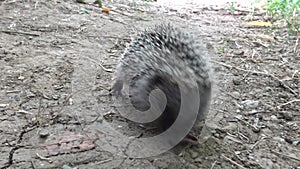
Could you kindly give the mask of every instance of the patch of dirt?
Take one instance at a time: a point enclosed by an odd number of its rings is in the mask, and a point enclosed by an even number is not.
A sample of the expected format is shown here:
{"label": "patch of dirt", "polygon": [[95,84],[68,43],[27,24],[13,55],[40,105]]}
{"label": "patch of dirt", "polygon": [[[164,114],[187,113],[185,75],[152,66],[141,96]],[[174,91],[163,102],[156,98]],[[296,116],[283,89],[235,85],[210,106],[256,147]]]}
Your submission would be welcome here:
{"label": "patch of dirt", "polygon": [[[267,28],[250,26],[246,23],[251,19],[268,21],[263,12],[244,9],[228,10],[216,7],[191,5],[171,7],[162,6],[156,3],[114,1],[104,2],[105,6],[111,9],[109,14],[101,12],[101,8],[91,4],[82,4],[69,0],[34,1],[2,0],[0,8],[1,13],[0,28],[0,124],[1,168],[215,168],[300,168],[300,162],[300,72],[299,37],[290,36],[287,42],[285,29],[271,31]],[[161,20],[169,21],[181,28],[194,33],[205,42],[210,42],[216,53],[212,58],[217,76],[216,81],[216,89],[210,113],[206,123],[203,142],[200,146],[183,146],[175,151],[170,151],[155,157],[142,159],[128,158],[126,154],[126,141],[111,128],[123,131],[129,136],[137,136],[141,133],[118,115],[107,92],[114,79],[114,72],[119,58],[131,36]]]}

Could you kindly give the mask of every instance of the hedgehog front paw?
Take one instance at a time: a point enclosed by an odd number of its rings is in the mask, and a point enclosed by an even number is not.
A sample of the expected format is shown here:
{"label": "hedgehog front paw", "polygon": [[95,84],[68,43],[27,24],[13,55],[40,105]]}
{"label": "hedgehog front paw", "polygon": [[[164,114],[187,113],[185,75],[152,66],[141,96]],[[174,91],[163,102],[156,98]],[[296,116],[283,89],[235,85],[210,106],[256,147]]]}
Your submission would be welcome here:
{"label": "hedgehog front paw", "polygon": [[194,136],[190,134],[187,134],[183,140],[183,141],[191,144],[192,145],[199,145],[200,144],[197,137]]}
{"label": "hedgehog front paw", "polygon": [[121,80],[117,80],[114,84],[109,90],[109,95],[118,97],[122,97],[123,96],[122,91],[123,85],[123,81]]}
{"label": "hedgehog front paw", "polygon": [[109,89],[109,94],[110,96],[123,97],[123,94],[121,90],[115,90],[113,87]]}

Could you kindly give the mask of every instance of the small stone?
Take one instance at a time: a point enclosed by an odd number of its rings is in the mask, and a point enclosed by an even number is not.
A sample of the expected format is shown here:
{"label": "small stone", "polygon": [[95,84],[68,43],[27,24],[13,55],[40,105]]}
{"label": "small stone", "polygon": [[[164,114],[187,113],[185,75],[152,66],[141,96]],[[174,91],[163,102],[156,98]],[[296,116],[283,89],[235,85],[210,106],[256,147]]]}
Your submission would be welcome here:
{"label": "small stone", "polygon": [[244,100],[246,101],[242,101],[241,103],[245,109],[253,108],[253,109],[258,107],[258,106],[260,102],[261,101],[255,100]]}
{"label": "small stone", "polygon": [[196,159],[199,155],[199,153],[195,151],[191,150],[190,153],[192,159]]}
{"label": "small stone", "polygon": [[260,120],[264,119],[262,118],[264,117],[260,114],[257,114],[256,117]]}
{"label": "small stone", "polygon": [[242,50],[235,50],[233,53],[236,55],[244,55],[244,51]]}
{"label": "small stone", "polygon": [[39,133],[40,138],[45,138],[49,136],[50,135],[48,131],[46,130],[41,130]]}
{"label": "small stone", "polygon": [[213,135],[217,138],[221,137],[220,136],[220,134],[216,133]]}
{"label": "small stone", "polygon": [[202,161],[203,160],[199,157],[195,159],[194,162],[197,163],[201,163]]}
{"label": "small stone", "polygon": [[270,118],[271,121],[278,121],[278,118],[274,115],[273,114]]}
{"label": "small stone", "polygon": [[63,165],[62,168],[63,169],[71,169],[73,168],[67,165]]}
{"label": "small stone", "polygon": [[241,80],[237,79],[234,79],[232,80],[234,85],[240,85],[241,84]]}
{"label": "small stone", "polygon": [[287,137],[285,138],[284,138],[286,142],[292,144],[293,142],[293,140],[291,138]]}
{"label": "small stone", "polygon": [[294,118],[293,114],[289,112],[286,112],[282,113],[283,118],[288,121],[292,121]]}
{"label": "small stone", "polygon": [[168,164],[165,162],[161,160],[156,159],[155,161],[154,159],[154,165],[159,168],[166,169],[168,168]]}
{"label": "small stone", "polygon": [[99,118],[101,117],[97,118],[97,122],[102,123],[103,123],[103,118]]}
{"label": "small stone", "polygon": [[286,140],[278,136],[275,137],[273,137],[273,140],[281,142],[284,142]]}
{"label": "small stone", "polygon": [[0,104],[0,108],[4,108],[10,105],[8,104]]}
{"label": "small stone", "polygon": [[298,139],[293,141],[292,144],[296,146],[300,144],[300,139],[298,137]]}
{"label": "small stone", "polygon": [[239,98],[240,97],[240,93],[236,91],[232,92],[231,95],[235,98]]}
{"label": "small stone", "polygon": [[259,133],[260,132],[260,128],[258,127],[253,127],[252,130],[254,133]]}
{"label": "small stone", "polygon": [[239,119],[243,119],[243,116],[239,114],[240,115],[236,115],[235,118],[241,120]]}
{"label": "small stone", "polygon": [[54,95],[51,97],[55,100],[58,100],[60,97],[60,95]]}
{"label": "small stone", "polygon": [[24,80],[26,78],[24,76],[20,76],[19,75],[18,80]]}

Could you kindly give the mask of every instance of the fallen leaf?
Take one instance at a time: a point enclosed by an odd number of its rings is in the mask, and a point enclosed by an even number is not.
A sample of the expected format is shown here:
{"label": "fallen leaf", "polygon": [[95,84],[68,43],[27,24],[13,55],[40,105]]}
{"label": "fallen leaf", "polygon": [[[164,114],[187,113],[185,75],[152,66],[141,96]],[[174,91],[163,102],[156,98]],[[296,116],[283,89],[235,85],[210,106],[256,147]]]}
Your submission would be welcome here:
{"label": "fallen leaf", "polygon": [[269,22],[257,21],[253,21],[248,23],[251,25],[261,27],[270,27],[273,25]]}
{"label": "fallen leaf", "polygon": [[110,12],[109,8],[107,8],[103,7],[102,10],[102,12],[109,14],[109,10]]}
{"label": "fallen leaf", "polygon": [[81,9],[80,12],[80,14],[88,14],[89,12],[89,11],[85,9]]}

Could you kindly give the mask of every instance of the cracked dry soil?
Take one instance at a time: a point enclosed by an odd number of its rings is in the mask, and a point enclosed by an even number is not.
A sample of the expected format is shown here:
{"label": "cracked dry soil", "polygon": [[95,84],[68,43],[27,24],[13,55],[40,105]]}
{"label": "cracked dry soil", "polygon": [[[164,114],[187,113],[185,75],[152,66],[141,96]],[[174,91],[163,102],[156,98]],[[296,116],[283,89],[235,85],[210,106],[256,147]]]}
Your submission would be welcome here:
{"label": "cracked dry soil", "polygon": [[[299,45],[296,37],[291,36],[289,41],[285,41],[286,31],[283,27],[280,33],[276,28],[271,33],[268,28],[252,27],[246,24],[250,19],[259,20],[266,20],[264,13],[259,11],[239,10],[233,12],[220,8],[203,7],[198,5],[187,5],[180,7],[162,6],[156,3],[113,1],[105,1],[105,6],[113,10],[109,13],[102,13],[100,8],[91,4],[82,4],[69,0],[60,1],[56,0],[45,1],[29,0],[1,0],[0,5],[1,18],[0,23],[0,138],[0,168],[7,168],[206,168],[220,169],[225,168],[300,168],[300,105],[299,101],[300,67]],[[120,130],[129,136],[138,136],[141,132],[125,120],[112,108],[112,101],[108,95],[108,89],[113,81],[116,63],[131,35],[161,20],[170,21],[185,30],[193,32],[205,42],[209,42],[217,53],[212,57],[217,75],[216,90],[207,122],[205,141],[198,147],[186,145],[176,151],[170,151],[155,157],[140,159],[126,158],[126,146],[117,146],[128,140],[120,140],[117,133],[112,132],[112,128]]]}

